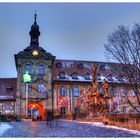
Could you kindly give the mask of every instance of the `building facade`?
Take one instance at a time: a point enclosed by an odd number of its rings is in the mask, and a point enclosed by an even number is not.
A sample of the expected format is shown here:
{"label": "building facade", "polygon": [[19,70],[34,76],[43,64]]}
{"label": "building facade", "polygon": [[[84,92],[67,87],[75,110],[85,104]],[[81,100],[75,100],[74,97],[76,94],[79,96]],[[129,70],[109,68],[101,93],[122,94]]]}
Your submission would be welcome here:
{"label": "building facade", "polygon": [[[26,48],[15,55],[15,61],[17,72],[17,78],[6,81],[13,82],[12,86],[8,86],[11,88],[4,88],[8,91],[6,92],[13,91],[9,94],[3,91],[3,86],[8,84],[6,83],[1,83],[2,80],[0,79],[0,96],[0,110],[3,115],[5,112],[8,104],[10,104],[11,114],[17,114],[20,119],[26,117],[26,112],[28,112],[28,118],[33,118],[35,117],[45,121],[46,117],[47,111],[51,111],[54,116],[69,117],[73,114],[78,113],[78,98],[81,94],[81,89],[84,89],[84,91],[91,86],[92,74],[92,66],[93,64],[98,67],[97,71],[96,78],[98,82],[98,89],[101,94],[103,93],[100,83],[102,83],[105,78],[109,85],[109,94],[110,98],[108,103],[109,107],[109,112],[120,113],[135,113],[135,111],[126,101],[126,89],[129,96],[127,96],[135,102],[136,97],[133,90],[128,86],[127,82],[127,78],[119,76],[117,72],[114,68],[113,63],[101,62],[88,61],[68,60],[60,60],[39,46],[39,38],[40,34],[39,27],[36,20],[36,13],[35,15],[34,24],[32,25],[29,33],[30,37],[30,45]],[[31,81],[28,85],[28,105],[26,105],[27,98],[26,97],[27,90],[26,85],[23,81],[23,74],[28,71],[31,76]],[[120,64],[115,64],[117,67],[121,67]],[[7,99],[2,96],[9,95]],[[137,103],[133,104],[137,107]]]}
{"label": "building facade", "polygon": [[14,78],[0,78],[0,113],[6,115],[13,114],[14,116],[15,112],[16,96],[16,80],[18,79]]}
{"label": "building facade", "polygon": [[36,21],[36,13],[35,15],[35,19],[34,23],[31,27],[31,29],[29,33],[30,37],[30,46],[29,46],[25,49],[17,54],[15,54],[15,59],[17,71],[17,91],[16,110],[16,114],[21,117],[19,118],[23,118],[25,117],[26,107],[26,94],[25,96],[26,90],[26,85],[23,81],[23,75],[27,70],[31,77],[31,83],[28,84],[28,112],[32,118],[33,117],[37,115],[37,116],[41,117],[42,120],[46,119],[44,118],[45,110],[52,110],[53,95],[52,90],[52,66],[55,59],[55,56],[51,55],[51,54],[46,52],[43,48],[39,46],[39,38],[40,34],[39,27]]}

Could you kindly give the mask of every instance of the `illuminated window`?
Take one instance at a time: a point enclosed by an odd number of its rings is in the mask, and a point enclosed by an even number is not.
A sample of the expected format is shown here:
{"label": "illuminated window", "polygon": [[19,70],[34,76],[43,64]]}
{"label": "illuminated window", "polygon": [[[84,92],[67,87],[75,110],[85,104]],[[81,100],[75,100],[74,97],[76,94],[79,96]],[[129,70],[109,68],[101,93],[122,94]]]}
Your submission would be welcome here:
{"label": "illuminated window", "polygon": [[66,108],[61,108],[61,115],[65,115],[66,113]]}
{"label": "illuminated window", "polygon": [[42,84],[38,84],[38,92],[42,93],[45,92],[45,85],[41,83]]}
{"label": "illuminated window", "polygon": [[45,69],[44,65],[39,65],[38,68],[38,74],[44,74],[45,73]]}
{"label": "illuminated window", "polygon": [[74,97],[77,97],[79,94],[79,89],[77,88],[73,88],[73,93]]}
{"label": "illuminated window", "polygon": [[26,64],[25,67],[25,71],[28,71],[30,74],[32,72],[32,68],[30,64]]}
{"label": "illuminated window", "polygon": [[60,96],[65,96],[65,89],[62,85],[60,88]]}

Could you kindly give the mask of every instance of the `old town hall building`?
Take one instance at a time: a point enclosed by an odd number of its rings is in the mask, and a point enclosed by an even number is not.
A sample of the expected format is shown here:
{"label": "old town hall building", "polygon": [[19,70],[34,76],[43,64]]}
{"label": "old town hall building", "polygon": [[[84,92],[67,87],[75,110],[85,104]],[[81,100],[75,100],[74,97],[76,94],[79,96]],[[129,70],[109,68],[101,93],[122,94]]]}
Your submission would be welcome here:
{"label": "old town hall building", "polygon": [[[28,117],[32,118],[36,116],[37,117],[41,118],[41,120],[45,120],[45,112],[49,110],[53,113],[53,116],[65,116],[77,113],[77,101],[80,94],[80,88],[86,88],[91,85],[91,78],[92,73],[91,68],[94,63],[97,67],[98,65],[97,77],[96,77],[99,83],[106,79],[109,84],[109,92],[112,99],[109,104],[110,107],[114,105],[114,112],[126,113],[129,112],[134,112],[134,111],[124,99],[125,93],[124,84],[125,86],[126,78],[118,76],[116,72],[112,69],[112,63],[86,61],[68,60],[59,60],[54,56],[39,46],[39,35],[40,37],[39,25],[37,24],[36,17],[37,15],[35,14],[34,24],[32,25],[29,33],[30,37],[30,45],[26,48],[15,55],[15,61],[17,72],[17,78],[11,79],[0,79],[0,112],[3,114],[16,114],[20,118],[26,118],[26,86],[23,80],[23,75],[27,70],[31,77],[31,81],[28,85]],[[135,99],[135,95],[131,89],[129,94]]]}

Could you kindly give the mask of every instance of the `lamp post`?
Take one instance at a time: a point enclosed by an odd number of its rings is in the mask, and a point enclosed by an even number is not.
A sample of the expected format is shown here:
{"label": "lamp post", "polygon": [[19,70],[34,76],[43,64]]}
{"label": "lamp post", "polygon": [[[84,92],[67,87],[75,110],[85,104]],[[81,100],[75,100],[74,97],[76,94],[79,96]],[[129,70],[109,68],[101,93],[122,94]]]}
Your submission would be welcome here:
{"label": "lamp post", "polygon": [[28,71],[24,71],[26,72],[23,74],[23,81],[26,85],[26,118],[28,118],[28,83],[32,82],[31,81],[31,74],[30,76]]}

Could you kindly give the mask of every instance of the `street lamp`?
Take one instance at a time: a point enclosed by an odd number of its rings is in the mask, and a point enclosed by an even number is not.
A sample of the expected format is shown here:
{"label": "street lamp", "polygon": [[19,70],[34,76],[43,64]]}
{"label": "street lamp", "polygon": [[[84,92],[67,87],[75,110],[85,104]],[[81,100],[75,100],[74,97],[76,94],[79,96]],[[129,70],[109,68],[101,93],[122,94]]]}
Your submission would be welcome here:
{"label": "street lamp", "polygon": [[26,85],[26,118],[28,118],[28,83],[32,82],[31,81],[31,74],[30,76],[28,71],[24,71],[26,72],[23,74],[23,81]]}

